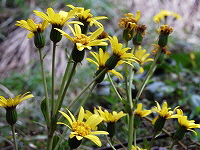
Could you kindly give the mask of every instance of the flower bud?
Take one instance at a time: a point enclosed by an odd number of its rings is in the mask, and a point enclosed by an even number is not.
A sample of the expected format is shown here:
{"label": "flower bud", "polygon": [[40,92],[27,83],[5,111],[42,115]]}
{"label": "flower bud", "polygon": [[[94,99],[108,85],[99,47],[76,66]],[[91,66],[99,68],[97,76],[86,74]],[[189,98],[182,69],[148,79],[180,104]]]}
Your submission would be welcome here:
{"label": "flower bud", "polygon": [[81,27],[82,34],[87,34],[89,22],[88,22],[85,20],[80,19],[78,20],[84,24],[84,25],[79,26]]}
{"label": "flower bud", "polygon": [[119,60],[120,62],[120,60],[119,56],[115,55],[113,55],[106,61],[105,66],[109,69],[107,70],[111,70],[114,69],[118,62]]}
{"label": "flower bud", "polygon": [[169,25],[162,25],[160,30],[157,31],[160,33],[159,38],[158,45],[161,47],[165,47],[167,45],[169,33],[170,35],[173,31],[173,28],[170,28]]}
{"label": "flower bud", "polygon": [[179,127],[176,131],[174,135],[174,139],[177,140],[182,140],[187,130],[185,127],[181,126],[179,126]]}
{"label": "flower bud", "polygon": [[107,132],[110,134],[108,135],[111,139],[115,134],[115,122],[111,122],[107,123]]}
{"label": "flower bud", "polygon": [[76,62],[81,62],[83,59],[85,55],[85,49],[84,49],[81,51],[78,50],[76,46],[76,44],[75,44],[73,49],[72,52],[72,59]]}
{"label": "flower bud", "polygon": [[15,108],[10,107],[6,108],[6,119],[8,123],[8,124],[12,125],[16,123],[17,121],[17,113],[16,108]]}
{"label": "flower bud", "polygon": [[45,39],[43,33],[39,32],[37,32],[36,34],[35,32],[34,40],[35,46],[38,48],[43,48],[45,45]]}
{"label": "flower bud", "polygon": [[167,45],[168,41],[168,35],[164,34],[160,34],[159,36],[158,45],[161,47],[165,47]]}
{"label": "flower bud", "polygon": [[68,144],[71,149],[75,149],[79,147],[82,141],[83,140],[78,140],[75,135],[73,138],[69,138],[68,140]]}
{"label": "flower bud", "polygon": [[147,26],[145,25],[139,25],[135,27],[135,33],[133,37],[133,44],[136,45],[141,45],[142,42],[145,35],[145,31],[147,28]]}
{"label": "flower bud", "polygon": [[130,41],[133,37],[133,30],[131,30],[128,28],[129,29],[124,29],[123,34],[123,39],[126,41]]}
{"label": "flower bud", "polygon": [[61,33],[57,30],[53,29],[56,28],[62,29],[63,28],[58,25],[52,25],[52,28],[50,33],[50,37],[51,41],[53,41],[55,43],[59,42],[62,38],[62,37]]}
{"label": "flower bud", "polygon": [[[104,80],[106,72],[103,72],[96,80],[97,83],[100,83]],[[100,67],[98,71],[97,69],[97,73],[96,71],[95,76],[98,76],[105,68],[104,67]]]}
{"label": "flower bud", "polygon": [[161,117],[157,117],[159,118],[157,119],[154,125],[154,129],[158,132],[159,131],[161,131],[164,126],[166,119]]}

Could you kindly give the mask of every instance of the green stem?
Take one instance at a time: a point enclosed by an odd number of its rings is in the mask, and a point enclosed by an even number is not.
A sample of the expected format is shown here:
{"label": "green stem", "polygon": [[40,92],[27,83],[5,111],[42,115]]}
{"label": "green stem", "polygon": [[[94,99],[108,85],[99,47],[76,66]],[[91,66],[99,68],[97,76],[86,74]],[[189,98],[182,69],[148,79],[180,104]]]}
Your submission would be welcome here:
{"label": "green stem", "polygon": [[55,82],[55,56],[56,48],[56,44],[54,41],[53,45],[53,49],[52,62],[52,83],[51,98],[51,118],[53,116],[54,110],[55,109],[54,106],[54,101],[55,91],[55,87],[54,89],[55,85],[54,86]]}
{"label": "green stem", "polygon": [[[132,111],[134,111],[135,105],[133,105],[132,92],[132,83],[134,76],[134,72],[131,66],[129,74],[129,86],[127,87],[128,89],[128,93],[127,98]],[[128,130],[129,134],[128,139],[129,137],[128,142],[128,150],[131,150],[132,148],[133,137],[134,131],[133,126],[134,128],[134,115],[131,111],[131,113],[129,113],[129,126]],[[135,46],[133,51],[135,51],[137,47],[138,46]]]}
{"label": "green stem", "polygon": [[16,138],[15,129],[15,125],[13,125],[15,124],[11,125],[12,133],[14,144],[15,150],[18,150],[17,142]]}
{"label": "green stem", "polygon": [[155,131],[152,138],[148,149],[146,150],[151,150],[151,148],[153,145],[154,140],[157,134],[157,131]]}
{"label": "green stem", "polygon": [[53,134],[52,134],[48,136],[47,143],[47,149],[45,150],[52,150],[53,138]]}
{"label": "green stem", "polygon": [[129,114],[129,120],[128,133],[128,150],[131,150],[132,148],[133,136],[133,132],[134,120],[133,122],[134,118],[134,115],[133,114]]}
{"label": "green stem", "polygon": [[59,109],[60,109],[63,102],[65,96],[70,83],[75,71],[77,64],[77,62],[74,62],[70,75],[64,89],[61,97],[60,101],[58,101],[58,109],[57,107],[55,112],[56,112],[57,115]]}
{"label": "green stem", "polygon": [[111,78],[109,73],[107,73],[108,78],[114,90],[114,91],[120,100],[121,102],[123,100],[116,88]]}
{"label": "green stem", "polygon": [[125,77],[124,75],[125,81],[125,88],[127,99],[128,99],[129,92],[128,89],[128,67],[126,63],[125,64]]}
{"label": "green stem", "polygon": [[110,141],[107,135],[106,134],[106,138],[109,144],[112,148],[114,150],[116,150],[112,143]]}
{"label": "green stem", "polygon": [[95,82],[90,89],[89,93],[87,95],[83,101],[81,103],[79,107],[80,109],[80,106],[84,106],[85,103],[89,97],[96,86],[97,84],[97,82]]}
{"label": "green stem", "polygon": [[[128,142],[128,150],[131,150],[132,149],[133,135],[134,118],[134,114],[132,113],[133,112],[129,113],[129,123],[128,130],[129,134],[128,139],[129,137]],[[132,96],[131,92],[131,88],[133,77],[134,71],[131,69],[133,68],[131,68],[129,76],[129,87],[128,94],[129,92],[128,99],[128,100],[132,111],[134,109],[133,106]]]}
{"label": "green stem", "polygon": [[155,70],[157,66],[157,64],[156,64],[159,57],[161,53],[161,49],[163,48],[160,48],[157,53],[153,63],[152,64],[143,82],[136,96],[134,106],[136,105],[138,100],[141,95],[142,92],[148,81],[152,75]]}
{"label": "green stem", "polygon": [[[107,69],[106,68],[94,78],[82,91],[71,103],[67,106],[67,109],[70,109],[74,104],[75,103],[76,103],[82,94],[90,87],[92,83],[96,81],[96,79],[98,79]],[[64,117],[62,115],[59,119],[59,122],[63,120]]]}
{"label": "green stem", "polygon": [[172,150],[173,146],[176,144],[177,140],[174,140],[172,144],[169,149],[170,150]]}
{"label": "green stem", "polygon": [[43,63],[43,59],[41,49],[38,49],[40,58],[41,68],[43,81],[43,85],[45,93],[46,102],[46,106],[47,110],[46,108],[47,113],[46,111],[47,116],[46,120],[47,118],[47,124],[48,128],[50,124],[50,120],[49,107],[49,100],[47,86],[45,75],[44,67]]}
{"label": "green stem", "polygon": [[70,56],[67,66],[65,70],[65,71],[62,81],[58,96],[57,101],[55,108],[55,110],[59,110],[58,109],[59,106],[58,106],[60,102],[61,98],[65,83],[66,83],[66,78],[67,80],[69,70],[71,65],[71,60],[72,60],[71,56]]}
{"label": "green stem", "polygon": [[73,101],[69,104],[67,108],[70,109],[73,105],[85,91],[89,88],[92,83],[96,81],[96,79],[98,79],[107,69],[106,68],[94,78],[82,91]]}
{"label": "green stem", "polygon": [[[128,67],[126,63],[125,64],[125,78],[124,76],[125,80],[125,87],[127,98],[128,99],[129,92],[128,89]],[[125,47],[128,47],[128,41],[125,41]]]}
{"label": "green stem", "polygon": [[137,148],[136,141],[137,129],[135,127],[134,132],[134,145],[135,149],[137,149],[136,146]]}
{"label": "green stem", "polygon": [[81,103],[75,113],[76,116],[78,112],[79,111],[81,106],[84,106],[85,103],[92,92],[95,87],[96,87],[97,83],[98,82],[95,82],[90,89],[89,93],[87,95]]}
{"label": "green stem", "polygon": [[59,140],[54,149],[55,150],[57,150],[59,148],[60,144],[64,138],[66,133],[67,133],[68,129],[69,128],[65,128],[65,129],[60,138],[59,139]]}
{"label": "green stem", "polygon": [[134,76],[134,72],[132,68],[130,68],[129,79],[128,94],[129,92],[128,99],[129,103],[131,107],[132,110],[133,108],[133,104],[132,93],[132,89],[131,85],[132,87],[132,83]]}

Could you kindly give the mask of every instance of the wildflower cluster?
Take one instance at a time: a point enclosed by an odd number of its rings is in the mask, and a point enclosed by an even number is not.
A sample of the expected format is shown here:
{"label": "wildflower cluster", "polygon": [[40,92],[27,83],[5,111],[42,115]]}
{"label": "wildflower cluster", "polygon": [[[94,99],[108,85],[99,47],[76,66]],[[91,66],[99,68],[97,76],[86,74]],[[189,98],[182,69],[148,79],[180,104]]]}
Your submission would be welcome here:
{"label": "wildflower cluster", "polygon": [[[43,19],[43,23],[35,23],[32,19],[17,21],[15,26],[19,26],[29,31],[28,38],[34,37],[34,43],[39,52],[41,67],[41,72],[43,79],[43,83],[45,94],[45,98],[41,103],[41,109],[44,116],[47,129],[47,149],[50,150],[54,149],[57,150],[64,139],[67,130],[56,140],[57,136],[55,133],[62,124],[72,131],[68,132],[69,137],[67,141],[69,149],[77,149],[82,143],[84,138],[89,139],[98,146],[102,146],[101,139],[95,135],[105,135],[108,143],[114,150],[114,142],[117,128],[119,128],[119,119],[125,127],[120,130],[126,129],[128,142],[127,150],[141,149],[136,141],[137,130],[139,130],[143,119],[151,120],[154,128],[154,133],[151,141],[149,145],[146,149],[150,150],[153,144],[155,138],[163,129],[167,120],[174,118],[178,120],[179,126],[173,137],[174,141],[182,140],[187,130],[191,131],[195,133],[194,128],[200,128],[200,124],[196,124],[194,120],[187,120],[179,106],[172,109],[168,106],[167,102],[163,102],[162,109],[158,101],[152,109],[144,109],[144,103],[139,102],[141,94],[158,64],[161,64],[164,55],[169,56],[170,53],[167,48],[168,40],[169,35],[173,32],[173,28],[167,24],[161,25],[157,32],[159,35],[157,43],[156,43],[152,52],[156,55],[149,58],[150,54],[141,45],[146,35],[147,25],[143,24],[139,24],[141,13],[139,9],[135,16],[132,13],[124,14],[125,18],[121,18],[118,23],[119,28],[123,29],[123,39],[125,44],[119,43],[120,39],[116,36],[109,35],[100,20],[109,19],[105,16],[94,16],[89,9],[74,6],[69,4],[67,6],[70,11],[59,11],[57,14],[52,8],[48,8],[46,13],[34,10],[34,14]],[[76,71],[77,67],[85,58],[85,53],[90,53],[93,58],[86,59],[97,67],[94,78],[70,104],[67,103],[67,108],[62,112],[63,102],[67,94],[68,89]],[[124,110],[120,107],[120,111],[108,111],[101,106],[93,108],[95,112],[85,111],[83,107],[85,103],[96,86],[103,81],[107,74],[107,76],[117,96],[117,101],[116,106],[123,106]],[[61,41],[62,36],[68,39],[73,46],[67,65],[59,91],[58,96],[55,96],[55,59],[57,43]],[[47,87],[43,62],[44,58],[42,53],[42,49],[45,45],[45,41],[43,33],[51,23],[51,31],[49,37],[53,44],[52,65],[51,98],[49,98],[48,85]],[[35,97],[28,92],[23,95],[19,95],[14,98],[5,99],[3,96],[0,96],[0,106],[6,109],[6,118],[8,123],[13,127],[17,120],[16,106],[24,100]],[[133,98],[132,89],[135,74],[141,74],[145,71],[143,67],[145,63],[152,63],[141,86],[137,89],[138,93]],[[173,16],[178,19],[178,14],[166,11],[163,11],[154,18],[157,22],[168,16]],[[122,85],[118,86],[111,80],[109,72],[118,77],[121,81]],[[158,115],[152,120],[146,116],[151,115],[155,111]],[[80,111],[76,119],[76,112],[72,113],[71,106]],[[88,92],[83,100],[78,103],[79,99],[88,89]],[[71,34],[64,31],[65,27],[71,29]],[[17,149],[16,138],[14,133],[13,136],[16,150]],[[119,66],[123,66],[121,72],[115,69]],[[129,46],[129,40],[134,45],[131,49]],[[94,32],[89,32],[92,25]],[[93,50],[94,46],[98,48],[98,51]],[[121,86],[125,92],[120,92]],[[13,133],[16,131],[12,128]]]}

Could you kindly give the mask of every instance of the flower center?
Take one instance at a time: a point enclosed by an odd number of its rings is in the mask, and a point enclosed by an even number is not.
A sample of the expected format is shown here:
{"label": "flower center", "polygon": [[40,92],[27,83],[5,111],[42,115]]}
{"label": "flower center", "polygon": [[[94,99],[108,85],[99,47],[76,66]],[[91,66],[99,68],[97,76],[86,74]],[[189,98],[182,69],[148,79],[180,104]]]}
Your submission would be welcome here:
{"label": "flower center", "polygon": [[76,35],[74,40],[76,44],[77,43],[80,43],[84,45],[87,45],[90,41],[89,37],[85,36],[87,35],[81,34],[80,35]]}
{"label": "flower center", "polygon": [[91,129],[88,125],[83,122],[73,122],[72,125],[72,129],[73,131],[79,133],[77,134],[83,137],[89,134],[90,134],[91,130]]}
{"label": "flower center", "polygon": [[125,25],[125,29],[132,28],[133,25],[131,24],[137,24],[137,20],[134,19],[136,18],[132,18],[126,17],[128,18],[120,18],[119,25],[120,28],[123,28],[123,25]]}
{"label": "flower center", "polygon": [[43,32],[42,29],[42,24],[36,24],[37,32]]}

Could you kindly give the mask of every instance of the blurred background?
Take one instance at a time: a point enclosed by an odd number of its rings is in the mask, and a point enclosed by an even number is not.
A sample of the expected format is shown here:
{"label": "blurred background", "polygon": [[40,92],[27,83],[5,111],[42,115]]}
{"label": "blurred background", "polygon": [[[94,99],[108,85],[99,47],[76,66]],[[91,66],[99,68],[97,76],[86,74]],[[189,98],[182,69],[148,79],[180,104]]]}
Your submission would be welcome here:
{"label": "blurred background", "polygon": [[[141,10],[141,17],[138,24],[147,24],[147,31],[142,46],[150,53],[153,48],[151,44],[155,43],[158,38],[157,30],[158,26],[156,22],[153,21],[153,17],[162,10],[166,10],[178,13],[181,17],[181,20],[177,20],[172,17],[168,17],[167,22],[170,26],[174,28],[174,32],[170,35],[168,45],[170,52],[171,50],[170,58],[165,58],[163,64],[159,65],[148,85],[141,97],[141,99],[146,109],[150,109],[155,104],[155,100],[160,102],[167,101],[172,108],[179,105],[190,119],[194,119],[198,124],[200,120],[199,114],[200,110],[200,37],[200,0],[187,0],[187,2],[180,0],[112,0],[43,0],[39,1],[33,0],[0,0],[0,94],[6,97],[10,97],[30,91],[36,97],[30,101],[28,100],[18,106],[19,118],[17,124],[17,130],[19,138],[19,145],[23,149],[43,149],[45,145],[44,141],[46,138],[44,131],[44,127],[39,123],[44,124],[44,120],[39,107],[38,103],[40,103],[44,96],[38,53],[34,45],[33,40],[27,38],[28,31],[19,27],[15,26],[16,20],[26,20],[30,17],[40,23],[42,20],[33,14],[33,10],[37,10],[45,12],[47,8],[52,7],[57,13],[61,10],[67,11],[71,10],[65,5],[70,4],[82,7],[86,9],[91,9],[91,13],[95,16],[107,16],[109,20],[104,20],[100,21],[109,35],[118,37],[119,41],[123,43],[122,36],[123,30],[118,27],[118,23],[120,18],[124,17],[123,14],[131,13],[135,16],[137,10]],[[95,91],[86,105],[87,108],[92,110],[93,107],[99,105],[110,110],[121,110],[120,105],[108,82],[105,80]],[[94,65],[89,64],[85,59],[78,67],[67,95],[68,100],[64,104],[65,107],[90,81],[93,76],[96,69]],[[66,52],[72,49],[72,43],[63,37],[58,44],[56,54],[56,92],[58,93],[59,89],[59,85],[67,63],[67,56]],[[0,148],[8,149],[13,146],[10,142],[11,138],[10,127],[8,127],[5,118],[5,110],[0,107]],[[46,44],[42,54],[46,54],[45,63],[48,87],[51,87],[51,64],[52,44],[49,39],[50,25],[45,32],[46,40]],[[193,141],[199,141],[200,135],[199,130],[197,138],[193,135],[186,137],[183,143],[192,149],[196,149],[200,144]],[[144,77],[146,72],[144,74],[136,76],[132,93],[135,94]],[[147,136],[150,134],[144,133],[152,128],[148,123],[144,124],[145,128],[137,132],[145,131],[141,136]],[[167,142],[164,138],[163,141],[155,143],[159,147],[165,146]],[[116,137],[124,136],[123,142],[127,141],[126,134],[122,132]],[[123,88],[123,80],[119,82],[116,80],[120,87]],[[65,27],[64,31],[70,33],[69,28]],[[170,123],[170,130],[176,128]],[[150,64],[146,64],[145,69],[148,70]],[[93,27],[89,29],[93,31],[97,28]],[[130,41],[130,46],[132,49],[133,45]],[[88,52],[87,57],[91,57]],[[123,69],[119,67],[119,72]]]}

